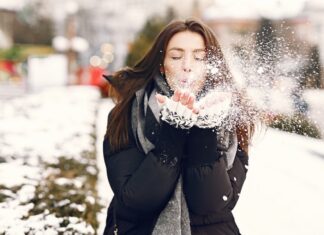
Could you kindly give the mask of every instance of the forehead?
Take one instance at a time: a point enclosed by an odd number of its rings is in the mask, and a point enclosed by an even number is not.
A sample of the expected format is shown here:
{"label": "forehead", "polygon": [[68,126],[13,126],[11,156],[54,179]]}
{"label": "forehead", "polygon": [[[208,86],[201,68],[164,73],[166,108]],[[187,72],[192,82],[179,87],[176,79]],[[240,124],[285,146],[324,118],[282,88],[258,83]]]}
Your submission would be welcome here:
{"label": "forehead", "polygon": [[198,33],[189,31],[182,31],[184,32],[179,32],[173,35],[170,40],[167,46],[167,51],[173,48],[180,48],[184,50],[190,50],[205,49],[205,45],[203,37]]}

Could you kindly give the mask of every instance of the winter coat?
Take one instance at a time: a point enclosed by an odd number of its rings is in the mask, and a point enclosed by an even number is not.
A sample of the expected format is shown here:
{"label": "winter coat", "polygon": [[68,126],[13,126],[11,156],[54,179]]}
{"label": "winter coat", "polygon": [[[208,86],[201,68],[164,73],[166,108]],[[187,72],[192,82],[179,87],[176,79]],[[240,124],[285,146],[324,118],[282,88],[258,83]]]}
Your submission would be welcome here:
{"label": "winter coat", "polygon": [[248,157],[246,153],[238,147],[233,165],[230,170],[226,170],[226,161],[223,156],[207,164],[204,162],[187,165],[185,160],[174,163],[166,162],[162,160],[156,155],[150,152],[146,155],[137,147],[131,129],[129,129],[129,145],[118,152],[112,153],[107,139],[104,140],[103,145],[104,158],[107,170],[108,179],[114,195],[108,209],[104,235],[113,235],[113,210],[115,209],[119,235],[151,235],[158,217],[160,213],[166,205],[172,195],[178,178],[181,172],[183,178],[184,192],[189,210],[191,230],[193,235],[236,235],[240,234],[239,230],[235,222],[232,211],[238,200],[240,192],[246,177],[248,161]]}

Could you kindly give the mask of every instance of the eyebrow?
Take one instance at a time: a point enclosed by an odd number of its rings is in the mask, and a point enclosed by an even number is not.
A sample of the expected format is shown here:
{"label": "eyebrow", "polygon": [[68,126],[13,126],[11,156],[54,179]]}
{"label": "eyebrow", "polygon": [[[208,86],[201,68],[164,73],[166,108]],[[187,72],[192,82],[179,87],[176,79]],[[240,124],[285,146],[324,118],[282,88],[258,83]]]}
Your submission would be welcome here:
{"label": "eyebrow", "polygon": [[[168,51],[174,50],[183,52],[184,50],[184,49],[176,47],[172,47],[174,48],[170,48]],[[194,49],[193,52],[205,52],[205,49]]]}

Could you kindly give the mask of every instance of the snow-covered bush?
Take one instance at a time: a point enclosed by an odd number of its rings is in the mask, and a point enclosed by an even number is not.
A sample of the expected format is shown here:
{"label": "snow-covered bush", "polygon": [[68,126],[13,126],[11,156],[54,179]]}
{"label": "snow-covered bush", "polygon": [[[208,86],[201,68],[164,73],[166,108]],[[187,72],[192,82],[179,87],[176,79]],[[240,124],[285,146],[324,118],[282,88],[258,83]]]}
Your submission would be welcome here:
{"label": "snow-covered bush", "polygon": [[299,114],[296,114],[291,116],[287,115],[276,115],[270,124],[270,127],[293,133],[296,133],[302,135],[316,138],[320,138],[321,136],[320,132],[318,128],[313,121],[308,118],[307,116]]}
{"label": "snow-covered bush", "polygon": [[101,92],[92,87],[67,87],[49,89],[42,92],[0,102],[0,225],[0,234],[95,234],[98,226],[97,213],[101,208],[98,202],[97,190],[96,186],[98,171],[96,161],[96,121],[97,107]]}

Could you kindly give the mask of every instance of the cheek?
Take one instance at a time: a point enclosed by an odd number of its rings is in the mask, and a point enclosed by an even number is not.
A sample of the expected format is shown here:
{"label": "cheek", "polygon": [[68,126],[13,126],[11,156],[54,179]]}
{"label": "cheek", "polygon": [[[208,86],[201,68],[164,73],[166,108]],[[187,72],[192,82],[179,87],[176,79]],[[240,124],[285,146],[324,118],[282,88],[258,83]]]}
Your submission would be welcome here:
{"label": "cheek", "polygon": [[201,63],[202,64],[198,63],[194,68],[195,73],[201,75],[199,76],[203,76],[203,78],[206,74],[206,68],[205,64]]}
{"label": "cheek", "polygon": [[206,76],[206,69],[205,65],[201,64],[197,64],[197,65],[194,72],[196,78],[194,82],[194,89],[193,89],[195,94],[196,94],[202,89],[205,84]]}
{"label": "cheek", "polygon": [[205,80],[206,76],[206,71],[205,67],[199,66],[195,68],[194,72],[195,76],[197,79],[195,80],[195,84],[203,84]]}
{"label": "cheek", "polygon": [[166,79],[169,85],[172,89],[175,89],[176,87],[177,82],[177,78],[179,78],[179,70],[180,72],[179,65],[175,62],[171,62],[166,60],[164,63],[164,71]]}
{"label": "cheek", "polygon": [[168,61],[164,63],[164,69],[166,74],[175,75],[180,72],[181,67],[179,62],[174,62]]}

